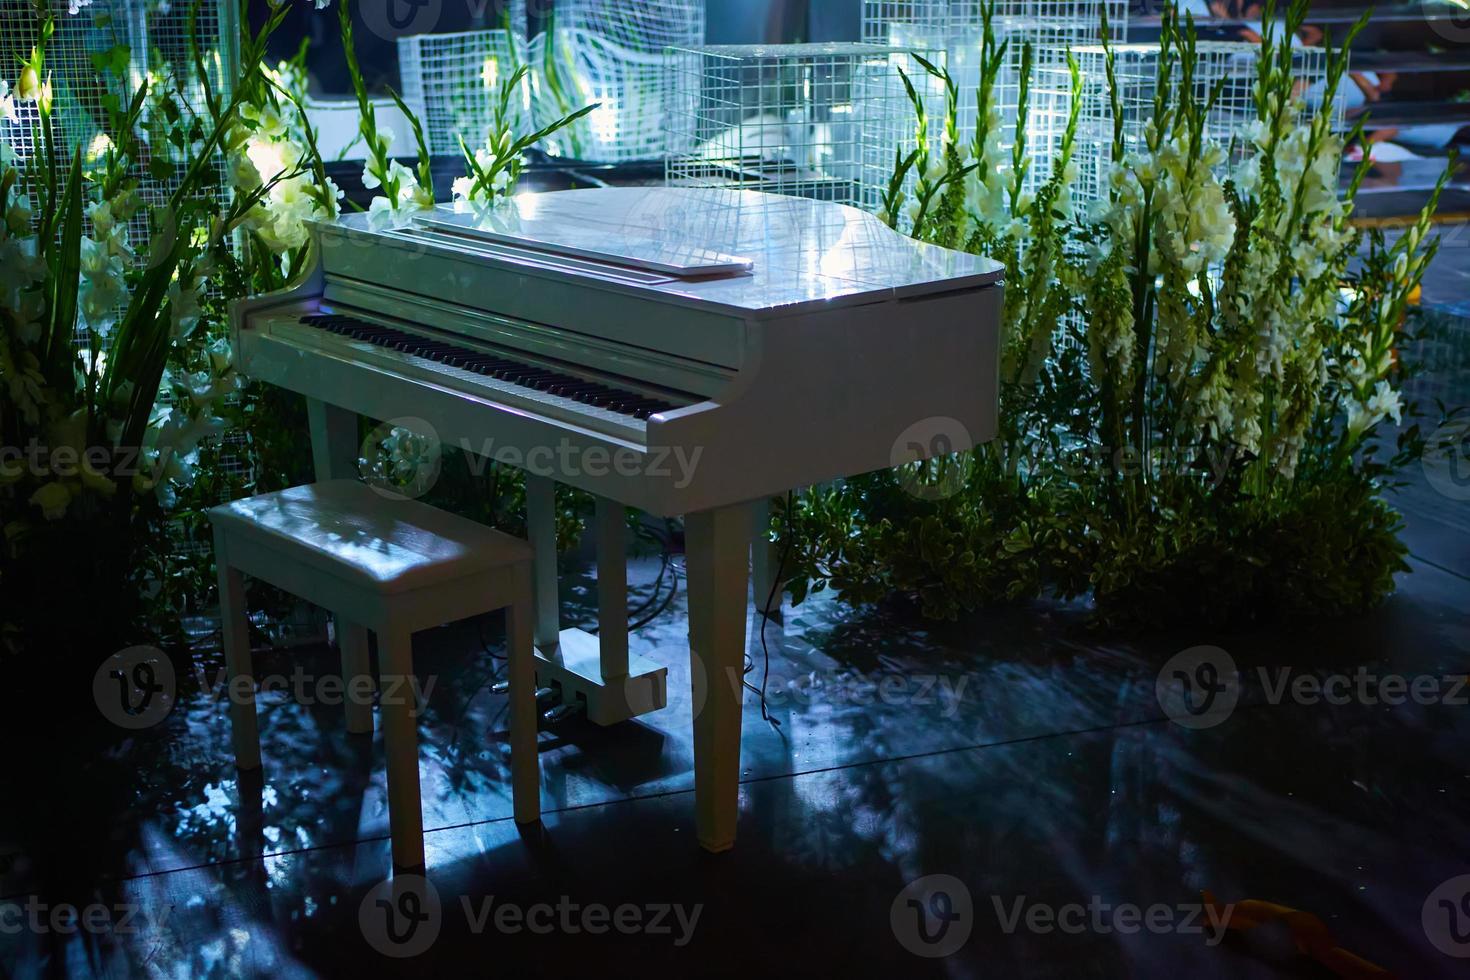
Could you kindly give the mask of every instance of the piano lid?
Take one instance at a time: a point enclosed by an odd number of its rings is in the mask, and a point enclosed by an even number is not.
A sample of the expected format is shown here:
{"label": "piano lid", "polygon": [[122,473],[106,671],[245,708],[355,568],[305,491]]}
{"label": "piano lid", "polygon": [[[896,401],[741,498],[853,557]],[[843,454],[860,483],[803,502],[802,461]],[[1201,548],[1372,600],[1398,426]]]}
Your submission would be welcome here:
{"label": "piano lid", "polygon": [[665,236],[654,229],[633,225],[607,226],[591,220],[563,220],[554,215],[523,214],[521,209],[507,207],[481,212],[440,209],[414,217],[415,225],[471,240],[513,244],[551,254],[576,257],[685,278],[709,275],[750,273],[754,260],[713,250],[686,238]]}
{"label": "piano lid", "polygon": [[661,293],[668,302],[757,316],[783,315],[814,306],[866,303],[990,285],[1002,279],[1003,267],[993,260],[918,242],[891,229],[863,210],[833,203],[736,189],[660,187],[625,187],[519,194],[495,209],[479,213],[445,205],[389,228],[375,225],[368,214],[347,215],[334,222],[351,234],[376,234],[413,240],[415,247],[452,254],[457,239],[474,255],[474,237],[586,262],[590,261],[663,272],[625,288]]}

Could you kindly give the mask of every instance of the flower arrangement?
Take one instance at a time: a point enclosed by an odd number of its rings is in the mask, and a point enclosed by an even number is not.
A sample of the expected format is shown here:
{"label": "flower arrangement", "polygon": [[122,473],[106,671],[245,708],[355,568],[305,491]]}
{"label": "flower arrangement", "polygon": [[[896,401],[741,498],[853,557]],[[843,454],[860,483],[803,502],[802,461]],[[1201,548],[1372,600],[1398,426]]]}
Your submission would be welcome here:
{"label": "flower arrangement", "polygon": [[[918,150],[899,156],[881,218],[923,240],[993,256],[1005,264],[999,438],[973,452],[813,490],[793,500],[780,525],[791,555],[793,597],[829,587],[856,601],[900,592],[916,596],[930,615],[946,617],[988,601],[1091,595],[1101,621],[1131,624],[1354,610],[1381,601],[1404,566],[1398,518],[1382,497],[1390,475],[1423,453],[1417,426],[1404,428],[1391,450],[1380,445],[1383,426],[1416,414],[1399,392],[1411,368],[1400,353],[1413,337],[1409,302],[1438,246],[1428,233],[1439,190],[1407,233],[1390,245],[1377,232],[1364,239],[1348,220],[1367,162],[1340,196],[1339,171],[1345,140],[1334,132],[1331,104],[1348,65],[1344,51],[1330,49],[1327,94],[1314,114],[1303,108],[1292,73],[1292,39],[1307,14],[1306,0],[1291,0],[1280,26],[1271,6],[1254,89],[1255,121],[1232,146],[1214,145],[1204,135],[1215,92],[1201,96],[1191,76],[1197,59],[1193,21],[1165,12],[1153,108],[1137,144],[1128,143],[1110,54],[1107,69],[1115,120],[1107,194],[1087,210],[1070,200],[1081,81],[1072,63],[1072,111],[1049,180],[1025,194],[1024,107],[1007,156],[991,94],[1007,46],[996,43],[986,10],[977,131],[969,146],[958,145],[954,84],[941,69],[926,65],[948,91],[947,119],[935,150],[918,98]],[[915,480],[943,481],[954,493],[912,494]],[[1022,76],[1022,107],[1030,79],[1028,52]]]}
{"label": "flower arrangement", "polygon": [[[231,496],[309,479],[300,398],[243,384],[234,369],[225,326],[230,300],[285,287],[311,262],[308,222],[333,218],[348,205],[327,172],[302,102],[304,53],[271,69],[265,62],[266,45],[290,11],[287,3],[270,3],[258,31],[242,27],[238,76],[219,78],[216,53],[202,49],[190,14],[188,63],[148,65],[138,81],[125,46],[97,60],[107,77],[106,116],[83,146],[62,145],[47,57],[58,21],[49,0],[32,0],[38,42],[11,83],[0,79],[0,121],[11,125],[22,108],[37,119],[32,150],[22,157],[0,140],[0,481],[0,586],[7,598],[0,620],[0,653],[45,635],[67,649],[113,650],[124,640],[177,638],[181,605],[206,598],[213,579],[207,549],[180,548],[179,536],[207,537],[204,509]],[[412,168],[388,155],[393,135],[379,126],[355,57],[346,0],[337,13],[361,117],[365,187],[380,191],[368,208],[375,221],[434,206],[430,164],[421,126],[395,94],[418,139]],[[508,116],[498,114],[490,130],[489,162],[470,160],[477,196],[487,203],[512,191],[526,147],[590,108],[528,137],[514,133]],[[447,460],[441,493],[459,487],[482,519],[497,520],[518,491],[506,474]],[[165,200],[144,199],[142,177],[169,188]],[[562,527],[578,521],[578,502],[563,501]],[[86,615],[57,614],[57,603],[80,603]]]}

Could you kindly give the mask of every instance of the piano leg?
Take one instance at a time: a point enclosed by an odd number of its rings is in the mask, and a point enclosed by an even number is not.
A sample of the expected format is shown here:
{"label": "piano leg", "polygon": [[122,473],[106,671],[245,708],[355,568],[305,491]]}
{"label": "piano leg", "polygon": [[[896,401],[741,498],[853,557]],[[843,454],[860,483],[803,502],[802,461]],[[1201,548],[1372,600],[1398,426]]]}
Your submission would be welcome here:
{"label": "piano leg", "polygon": [[628,618],[626,544],[626,511],[623,505],[599,496],[595,502],[596,543],[597,547],[599,619],[598,639],[601,674],[604,682],[628,676]]}
{"label": "piano leg", "polygon": [[629,652],[627,603],[625,506],[604,498],[596,498],[595,531],[598,564],[599,626],[596,635],[576,628],[558,629],[558,612],[553,487],[552,480],[527,473],[527,522],[533,553],[536,673],[540,685],[560,690],[561,704],[584,707],[589,721],[608,726],[666,706],[667,667]]}
{"label": "piano leg", "polygon": [[551,650],[557,646],[559,635],[559,602],[557,572],[555,485],[553,479],[526,472],[527,535],[533,551],[534,643],[538,650]]}
{"label": "piano leg", "polygon": [[[718,853],[734,846],[738,813],[743,660],[745,651],[747,611],[747,556],[751,538],[749,504],[731,506],[688,515],[685,520],[688,576],[691,673],[694,680],[694,739],[696,830],[699,843],[707,850]],[[706,690],[702,706],[698,686],[702,668]]]}
{"label": "piano leg", "polygon": [[358,418],[355,412],[308,397],[307,402],[309,429],[311,438],[316,481],[353,478],[358,475],[357,463],[361,448],[358,437]]}
{"label": "piano leg", "polygon": [[769,529],[771,521],[772,503],[768,497],[752,505],[753,524],[751,542],[752,590],[756,611],[763,613],[774,614],[781,612],[782,592],[779,586],[779,555],[777,547],[769,540]]}

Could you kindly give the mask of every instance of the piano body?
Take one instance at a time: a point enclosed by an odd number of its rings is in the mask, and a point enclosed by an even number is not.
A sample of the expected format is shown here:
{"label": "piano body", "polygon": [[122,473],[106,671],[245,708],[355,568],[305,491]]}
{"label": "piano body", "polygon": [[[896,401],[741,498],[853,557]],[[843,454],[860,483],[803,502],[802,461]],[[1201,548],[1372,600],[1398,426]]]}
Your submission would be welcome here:
{"label": "piano body", "polygon": [[[316,263],[293,287],[238,303],[232,316],[236,363],[242,374],[307,395],[318,480],[357,474],[357,416],[432,426],[441,442],[527,471],[528,528],[536,557],[538,680],[585,702],[589,717],[604,725],[664,706],[667,668],[628,653],[623,507],[685,518],[692,675],[708,680],[693,720],[698,840],[711,851],[732,847],[737,813],[740,727],[752,516],[786,490],[892,466],[895,461],[960,450],[993,437],[997,418],[1001,268],[992,261],[912,241],[858,209],[737,189],[597,188],[521,195],[487,214],[442,207],[379,224],[363,213],[313,225]],[[595,494],[600,613],[598,635],[558,628],[552,493],[557,480]],[[934,419],[948,440],[908,445],[906,434]],[[757,596],[769,587],[769,555],[757,544]]]}

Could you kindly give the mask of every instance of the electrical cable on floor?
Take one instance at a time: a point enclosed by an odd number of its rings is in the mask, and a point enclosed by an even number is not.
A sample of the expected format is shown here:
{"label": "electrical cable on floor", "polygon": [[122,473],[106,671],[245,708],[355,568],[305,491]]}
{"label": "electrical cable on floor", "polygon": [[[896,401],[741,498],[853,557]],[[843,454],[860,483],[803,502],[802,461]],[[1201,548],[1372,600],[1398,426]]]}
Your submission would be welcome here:
{"label": "electrical cable on floor", "polygon": [[[781,590],[781,572],[786,565],[793,536],[791,530],[789,517],[793,501],[793,494],[788,492],[785,511],[786,527],[770,592],[760,610],[762,618],[759,632],[764,662],[761,683],[758,689],[742,678],[742,684],[759,696],[762,719],[779,728],[782,723],[769,714],[766,692],[769,675],[770,658],[764,629],[771,616],[769,609]],[[750,674],[754,668],[753,660],[747,655],[748,665],[743,674]]]}

